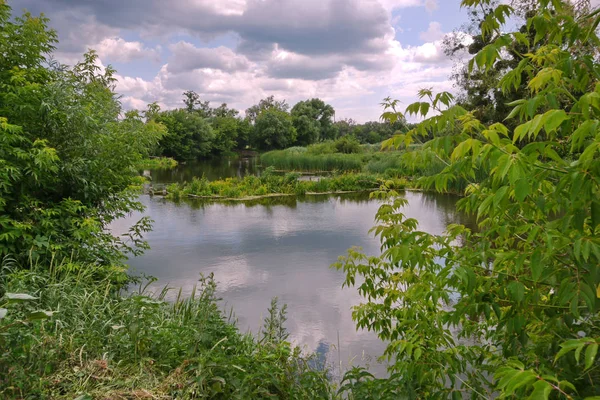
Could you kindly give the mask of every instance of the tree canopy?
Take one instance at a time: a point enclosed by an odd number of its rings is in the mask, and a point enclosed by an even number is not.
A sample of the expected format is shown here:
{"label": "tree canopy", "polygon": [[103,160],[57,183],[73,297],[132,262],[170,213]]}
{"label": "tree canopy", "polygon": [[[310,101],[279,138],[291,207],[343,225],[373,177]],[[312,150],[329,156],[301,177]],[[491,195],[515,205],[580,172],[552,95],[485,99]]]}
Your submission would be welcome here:
{"label": "tree canopy", "polygon": [[[49,62],[56,40],[56,33],[47,27],[47,19],[26,14],[11,20],[9,5],[0,3],[0,98],[0,258],[8,255],[22,261],[27,259],[77,257],[92,262],[118,262],[123,255],[117,250],[126,244],[105,231],[107,224],[126,213],[140,208],[136,193],[131,190],[136,178],[135,162],[147,154],[164,132],[163,127],[153,122],[145,123],[136,112],[123,114],[114,89],[114,70],[109,66],[102,71],[97,64],[97,55],[92,51],[88,52],[82,62],[70,68]],[[137,229],[147,229],[146,220]]]}

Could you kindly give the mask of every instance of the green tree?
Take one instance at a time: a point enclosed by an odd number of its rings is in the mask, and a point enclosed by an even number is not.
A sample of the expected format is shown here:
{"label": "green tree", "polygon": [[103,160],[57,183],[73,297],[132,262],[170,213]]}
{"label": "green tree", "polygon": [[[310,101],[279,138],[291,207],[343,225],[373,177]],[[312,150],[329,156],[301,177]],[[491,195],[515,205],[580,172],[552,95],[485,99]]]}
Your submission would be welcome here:
{"label": "green tree", "polygon": [[[97,65],[97,55],[91,51],[85,55],[84,61],[71,68],[48,63],[56,41],[55,33],[47,27],[47,19],[26,14],[12,20],[10,7],[4,2],[0,2],[0,96],[0,258],[8,254],[22,262],[29,257],[48,260],[53,257],[80,258],[93,263],[115,263],[121,260],[120,248],[127,245],[104,230],[110,222],[128,212],[141,209],[133,186],[136,178],[135,163],[145,155],[162,134],[163,128],[154,122],[146,123],[134,113],[122,117],[118,98],[114,91],[114,70],[109,66],[102,73]],[[136,230],[148,228],[147,221],[142,221]]]}
{"label": "green tree", "polygon": [[213,152],[220,154],[225,154],[230,152],[238,147],[237,139],[240,133],[242,121],[239,119],[232,116],[220,116],[212,118],[211,123],[212,129],[215,135],[213,146]]}
{"label": "green tree", "polygon": [[177,160],[194,160],[206,157],[210,154],[215,136],[215,135],[210,125],[205,118],[201,117],[198,113],[190,112],[185,109],[177,109],[161,112],[155,116],[154,121],[160,123],[166,127],[168,133],[161,139],[159,144],[161,152],[161,155],[174,158]]}
{"label": "green tree", "polygon": [[257,117],[254,125],[253,138],[254,145],[261,150],[280,149],[286,148],[292,145],[296,139],[296,131],[293,125],[291,116],[286,112],[276,108],[270,108],[261,112]]}
{"label": "green tree", "polygon": [[[453,103],[450,93],[419,92],[424,101],[407,106],[406,113],[424,116],[433,108],[438,112],[407,133],[392,138],[386,146],[408,145],[418,136],[435,135],[419,151],[433,152],[447,165],[439,174],[419,180],[423,188],[444,191],[459,178],[469,183],[458,209],[478,217],[477,230],[458,224],[448,226],[446,232],[437,236],[418,230],[418,221],[401,213],[406,200],[389,192],[377,196],[393,196],[378,212],[375,233],[382,239],[382,256],[369,258],[354,249],[336,266],[346,272],[346,285],[358,284],[365,301],[352,311],[358,327],[371,329],[388,343],[385,354],[391,362],[389,379],[376,379],[357,369],[347,375],[341,388],[386,398],[490,398],[503,397],[538,399],[561,398],[599,398],[600,364],[596,359],[600,338],[600,201],[600,66],[598,62],[600,9],[584,15],[574,13],[570,1],[538,0],[535,12],[529,15],[526,26],[536,32],[533,38],[520,32],[509,32],[506,23],[514,11],[507,5],[499,3],[480,25],[482,33],[496,38],[477,53],[468,66],[472,71],[491,69],[502,55],[524,46],[531,51],[521,52],[516,67],[507,71],[497,85],[506,93],[520,88],[523,75],[528,89],[522,99],[512,102],[508,119],[515,119],[514,130],[502,123],[484,124],[471,112]],[[462,0],[465,7],[480,7],[490,3],[485,0]],[[577,47],[594,50],[578,52]]]}
{"label": "green tree", "polygon": [[289,106],[285,100],[276,100],[272,95],[268,97],[259,101],[259,103],[250,107],[245,111],[246,119],[254,124],[261,113],[267,110],[273,109],[287,113],[289,109]]}
{"label": "green tree", "polygon": [[332,120],[335,112],[332,106],[325,103],[321,100],[317,98],[299,102],[291,109],[291,114],[294,125],[297,132],[297,144],[304,146],[323,140],[335,139],[337,135],[337,129]]}
{"label": "green tree", "polygon": [[210,101],[201,101],[199,96],[196,92],[187,90],[183,94],[184,98],[183,101],[186,107],[185,108],[189,113],[195,112],[203,118],[208,118],[212,116],[212,110],[210,107]]}

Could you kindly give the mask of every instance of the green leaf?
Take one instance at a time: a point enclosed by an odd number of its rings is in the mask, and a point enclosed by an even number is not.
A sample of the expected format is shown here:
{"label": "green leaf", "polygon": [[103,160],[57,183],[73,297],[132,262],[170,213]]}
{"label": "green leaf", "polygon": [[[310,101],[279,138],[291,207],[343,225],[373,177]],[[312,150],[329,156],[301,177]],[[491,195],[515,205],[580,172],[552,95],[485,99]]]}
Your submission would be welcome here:
{"label": "green leaf", "polygon": [[568,117],[564,110],[550,110],[544,114],[544,128],[547,133],[550,133],[556,130]]}
{"label": "green leaf", "polygon": [[534,390],[528,398],[530,400],[547,400],[552,390],[551,384],[542,380],[540,380],[533,384]]}
{"label": "green leaf", "polygon": [[45,311],[41,310],[39,311],[33,312],[27,315],[27,319],[30,321],[38,320],[47,319],[53,316],[54,313],[50,311]]}
{"label": "green leaf", "polygon": [[591,206],[591,214],[592,228],[595,229],[600,223],[600,202],[598,201],[592,201]]}
{"label": "green leaf", "polygon": [[520,302],[524,299],[524,295],[525,289],[523,283],[517,281],[513,281],[511,282],[510,282],[507,288],[511,296],[515,301]]}
{"label": "green leaf", "polygon": [[521,178],[516,181],[514,190],[516,199],[520,202],[524,202],[522,201],[530,194],[531,190],[531,188],[526,178]]}
{"label": "green leaf", "polygon": [[593,343],[588,346],[585,353],[585,368],[586,370],[590,368],[593,364],[598,350],[598,345],[597,343]]}
{"label": "green leaf", "polygon": [[540,278],[541,277],[544,266],[542,262],[541,251],[541,249],[537,248],[534,252],[531,258],[530,266],[533,280],[537,282]]}

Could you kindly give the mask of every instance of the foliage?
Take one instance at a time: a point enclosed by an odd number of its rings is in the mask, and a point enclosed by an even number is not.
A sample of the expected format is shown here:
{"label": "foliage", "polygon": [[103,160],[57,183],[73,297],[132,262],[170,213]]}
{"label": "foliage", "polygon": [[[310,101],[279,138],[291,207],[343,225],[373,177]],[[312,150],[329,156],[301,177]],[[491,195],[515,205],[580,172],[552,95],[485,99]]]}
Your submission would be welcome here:
{"label": "foliage", "polygon": [[[283,175],[277,175],[269,169],[259,177],[250,175],[241,178],[229,178],[222,180],[210,181],[204,177],[200,178],[195,178],[189,183],[168,185],[167,190],[169,199],[178,200],[184,197],[202,197],[212,199],[249,199],[262,196],[295,195],[302,195],[308,193],[325,193],[351,191],[366,191],[378,188],[382,183],[376,176],[364,174],[344,174],[317,180],[300,180],[298,174],[290,173]],[[389,183],[399,188],[404,187],[405,182],[401,180]]]}
{"label": "foliage", "polygon": [[305,146],[322,140],[333,139],[337,136],[336,129],[332,121],[335,111],[332,106],[325,103],[321,100],[317,98],[313,99],[297,102],[291,110],[291,114],[294,126],[297,132],[297,144]]}
{"label": "foliage", "polygon": [[310,370],[308,361],[285,340],[286,334],[282,327],[284,311],[275,309],[269,324],[274,327],[273,335],[258,340],[247,334],[241,334],[234,325],[225,321],[218,305],[212,276],[201,278],[198,286],[184,299],[181,291],[173,293],[168,287],[153,295],[144,284],[129,294],[120,293],[106,269],[99,270],[94,265],[60,264],[47,268],[35,267],[27,271],[3,271],[2,280],[8,292],[0,300],[0,339],[3,350],[0,355],[0,397],[30,399],[116,398],[208,398],[238,399],[261,398],[298,399],[332,398],[331,387],[324,372]]}
{"label": "foliage", "polygon": [[[462,180],[469,183],[458,209],[477,216],[479,224],[476,230],[460,225],[449,225],[445,234],[435,235],[418,230],[418,222],[400,212],[406,201],[393,192],[376,194],[391,199],[378,210],[375,232],[381,239],[382,255],[369,258],[354,249],[335,266],[346,273],[345,285],[357,285],[365,301],[352,311],[358,327],[372,330],[388,343],[385,355],[391,363],[389,380],[362,379],[356,369],[346,380],[346,391],[368,387],[388,389],[386,397],[447,398],[599,398],[600,364],[596,359],[600,335],[600,202],[600,158],[597,153],[600,149],[600,69],[598,62],[600,10],[579,16],[568,1],[540,0],[525,24],[533,38],[520,32],[507,33],[506,23],[513,9],[504,3],[497,6],[481,24],[482,33],[496,38],[470,61],[471,70],[490,70],[502,55],[524,46],[530,51],[518,53],[518,65],[504,74],[498,85],[504,91],[518,90],[524,81],[528,89],[523,98],[510,104],[516,127],[512,129],[501,123],[486,125],[461,106],[453,104],[449,93],[434,94],[425,89],[419,94],[426,100],[408,106],[407,113],[426,116],[431,108],[440,114],[429,118],[414,129],[390,140],[387,146],[406,146],[418,135],[435,137],[422,146],[447,164],[438,174],[418,180],[421,187],[445,191],[450,183]],[[474,7],[489,4],[487,0],[463,0],[463,6]]]}
{"label": "foliage", "polygon": [[287,113],[289,109],[289,106],[285,100],[275,100],[274,96],[270,96],[260,100],[259,103],[250,107],[245,111],[246,119],[254,124],[260,114],[268,110],[275,110]]}
{"label": "foliage", "polygon": [[238,147],[237,139],[242,129],[241,125],[243,121],[232,116],[220,116],[212,118],[211,123],[212,129],[215,135],[213,146],[213,152],[220,154],[228,154]]}
{"label": "foliage", "polygon": [[[92,262],[114,263],[122,259],[121,249],[126,248],[127,244],[107,233],[104,228],[113,220],[133,210],[141,209],[133,186],[136,182],[135,163],[144,157],[162,134],[162,127],[152,122],[144,123],[136,112],[121,115],[120,105],[114,90],[114,72],[110,66],[100,72],[95,52],[88,52],[82,62],[71,68],[46,63],[56,43],[56,34],[47,28],[47,19],[26,14],[20,18],[11,19],[9,6],[0,2],[0,53],[4,54],[0,62],[0,257],[10,254],[22,262],[28,258],[77,257]],[[148,228],[148,221],[144,220],[129,233],[135,244],[140,244],[138,234]]]}
{"label": "foliage", "polygon": [[362,155],[352,154],[338,154],[340,153],[316,155],[311,154],[307,151],[301,152],[285,150],[273,151],[262,154],[260,158],[262,164],[266,166],[273,166],[279,170],[294,171],[310,171],[314,172],[335,171],[359,171],[363,168],[364,160]]}
{"label": "foliage", "polygon": [[155,157],[151,158],[147,158],[140,161],[136,164],[136,168],[141,169],[170,169],[175,168],[178,164],[178,162],[172,158],[164,157]]}
{"label": "foliage", "polygon": [[253,137],[254,145],[260,149],[282,149],[290,146],[296,141],[296,131],[293,125],[291,116],[287,112],[271,107],[260,113],[256,118]]}
{"label": "foliage", "polygon": [[344,136],[344,137],[337,139],[334,143],[335,148],[338,153],[350,154],[355,153],[361,153],[363,150],[359,142],[352,136]]}
{"label": "foliage", "polygon": [[159,141],[160,152],[162,156],[171,157],[177,160],[193,160],[208,156],[211,151],[215,135],[207,120],[200,116],[199,114],[182,109],[164,111],[154,116],[154,121],[165,126],[167,130],[167,134]]}

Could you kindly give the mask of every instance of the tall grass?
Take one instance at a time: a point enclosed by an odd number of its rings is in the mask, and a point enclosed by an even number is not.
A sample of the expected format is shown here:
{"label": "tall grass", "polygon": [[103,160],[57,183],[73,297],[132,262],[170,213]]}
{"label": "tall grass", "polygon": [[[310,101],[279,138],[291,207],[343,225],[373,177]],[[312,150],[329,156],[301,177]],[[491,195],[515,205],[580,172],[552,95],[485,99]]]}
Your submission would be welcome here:
{"label": "tall grass", "polygon": [[262,165],[267,166],[272,166],[279,170],[292,171],[341,171],[345,172],[350,171],[360,171],[363,166],[364,155],[360,154],[342,154],[338,153],[328,154],[311,154],[307,152],[290,152],[286,150],[280,150],[278,151],[272,151],[261,155],[260,160]]}
{"label": "tall grass", "polygon": [[[57,267],[2,272],[2,284],[8,294],[0,294],[0,306],[7,314],[0,321],[0,398],[13,399],[135,399],[139,398],[182,399],[203,398],[236,399],[267,398],[296,399],[333,398],[326,373],[311,370],[299,351],[284,341],[285,336],[281,327],[285,319],[285,309],[278,309],[276,303],[272,304],[270,318],[264,326],[275,327],[260,338],[240,333],[234,325],[226,321],[219,310],[212,276],[202,278],[186,299],[178,291],[174,301],[166,301],[169,288],[152,295],[143,285],[132,293],[124,293],[114,282],[115,275],[123,275],[122,271],[107,272],[106,267],[65,264]],[[28,294],[32,297],[16,303],[10,293]]]}

